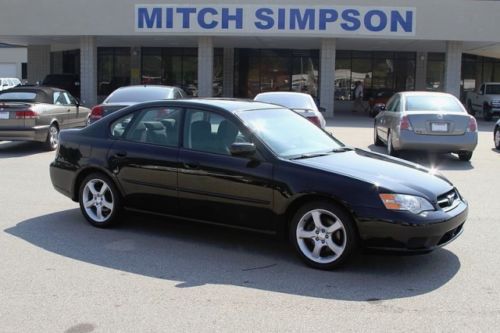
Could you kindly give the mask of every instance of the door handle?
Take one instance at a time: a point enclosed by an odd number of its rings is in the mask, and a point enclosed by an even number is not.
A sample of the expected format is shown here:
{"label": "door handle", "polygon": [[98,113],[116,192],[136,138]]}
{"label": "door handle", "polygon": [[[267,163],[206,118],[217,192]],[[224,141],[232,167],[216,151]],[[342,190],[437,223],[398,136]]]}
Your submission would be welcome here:
{"label": "door handle", "polygon": [[116,152],[114,155],[115,157],[120,158],[125,158],[127,156],[127,152],[123,151],[118,151],[120,152]]}
{"label": "door handle", "polygon": [[197,162],[184,162],[183,165],[185,169],[198,169],[200,168],[200,164]]}

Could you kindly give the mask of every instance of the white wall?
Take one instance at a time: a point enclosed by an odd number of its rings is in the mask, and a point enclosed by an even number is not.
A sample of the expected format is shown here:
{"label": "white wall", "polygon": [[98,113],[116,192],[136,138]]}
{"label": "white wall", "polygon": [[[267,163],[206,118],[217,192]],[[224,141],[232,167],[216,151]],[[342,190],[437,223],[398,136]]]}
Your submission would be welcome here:
{"label": "white wall", "polygon": [[[187,1],[175,0],[119,0],[94,0],[78,1],[46,0],[42,1],[22,0],[10,1],[0,0],[0,41],[2,36],[54,36],[54,43],[61,36],[79,36],[83,35],[104,36],[125,36],[142,35],[135,31],[135,4],[176,4],[185,5]],[[334,2],[326,0],[311,0],[307,6],[341,6],[410,7],[416,8],[416,35],[407,39],[424,40],[500,42],[500,22],[499,18],[500,8],[500,1],[441,0],[339,0]],[[269,1],[257,0],[219,0],[211,2],[204,0],[189,0],[188,4],[208,6],[212,3],[236,4],[242,6],[254,4],[262,6],[269,5]],[[271,5],[304,5],[304,0],[274,0]],[[353,34],[350,38],[358,38],[363,37]],[[261,36],[270,36],[270,34],[263,32]],[[343,37],[334,35],[321,37]],[[156,36],[167,35],[167,33],[160,33]]]}
{"label": "white wall", "polygon": [[[16,73],[15,77],[21,79],[22,73],[22,64],[27,62],[27,48],[0,48],[0,64],[15,64],[16,69]],[[1,72],[0,76],[2,76]]]}

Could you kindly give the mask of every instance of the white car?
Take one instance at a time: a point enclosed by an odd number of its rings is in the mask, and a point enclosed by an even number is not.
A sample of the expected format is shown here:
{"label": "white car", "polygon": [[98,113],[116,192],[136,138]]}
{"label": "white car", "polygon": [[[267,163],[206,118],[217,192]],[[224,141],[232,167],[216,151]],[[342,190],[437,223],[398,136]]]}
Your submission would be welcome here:
{"label": "white car", "polygon": [[15,78],[0,78],[0,91],[1,91],[16,87],[16,86],[21,85],[21,81],[19,79]]}
{"label": "white car", "polygon": [[254,99],[256,101],[283,106],[292,110],[314,123],[319,127],[324,129],[326,125],[326,121],[321,113],[326,111],[320,107],[319,110],[311,95],[303,93],[293,92],[265,92],[257,95]]}

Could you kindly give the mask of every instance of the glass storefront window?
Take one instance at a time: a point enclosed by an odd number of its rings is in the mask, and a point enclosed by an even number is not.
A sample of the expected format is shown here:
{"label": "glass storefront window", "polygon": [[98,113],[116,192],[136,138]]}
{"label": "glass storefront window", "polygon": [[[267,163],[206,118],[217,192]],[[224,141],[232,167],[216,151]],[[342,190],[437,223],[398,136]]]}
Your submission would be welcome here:
{"label": "glass storefront window", "polygon": [[426,90],[433,91],[444,91],[444,84],[445,62],[445,57],[444,53],[428,53],[427,71],[426,82]]}
{"label": "glass storefront window", "polygon": [[125,86],[130,84],[131,59],[130,52],[130,48],[98,48],[98,95],[102,97],[108,95],[119,87]]}
{"label": "glass storefront window", "polygon": [[253,98],[258,94],[262,92],[273,91],[293,91],[309,93],[314,97],[318,96],[319,54],[316,50],[311,51],[307,50],[279,50],[267,49],[263,50],[249,49],[236,49],[235,54],[235,96],[243,98]]}

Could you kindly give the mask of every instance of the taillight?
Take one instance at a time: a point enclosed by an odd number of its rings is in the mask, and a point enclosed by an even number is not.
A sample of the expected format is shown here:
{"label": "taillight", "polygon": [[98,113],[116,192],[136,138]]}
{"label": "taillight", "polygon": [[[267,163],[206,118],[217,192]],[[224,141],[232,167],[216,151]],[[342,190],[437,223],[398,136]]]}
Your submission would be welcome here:
{"label": "taillight", "polygon": [[36,112],[30,109],[26,109],[28,110],[16,111],[15,116],[16,114],[16,119],[36,119],[40,116]]}
{"label": "taillight", "polygon": [[97,120],[103,117],[104,112],[104,108],[101,106],[96,106],[92,108],[90,116],[90,119],[95,120]]}
{"label": "taillight", "polygon": [[319,117],[315,116],[311,116],[313,117],[307,117],[307,119],[317,126],[320,127],[321,127],[321,123]]}
{"label": "taillight", "polygon": [[474,117],[470,117],[469,120],[468,129],[467,127],[467,132],[476,132],[477,130],[477,123],[475,118]]}
{"label": "taillight", "polygon": [[413,130],[410,122],[407,116],[403,116],[401,119],[400,124],[400,130],[408,130],[412,131]]}

